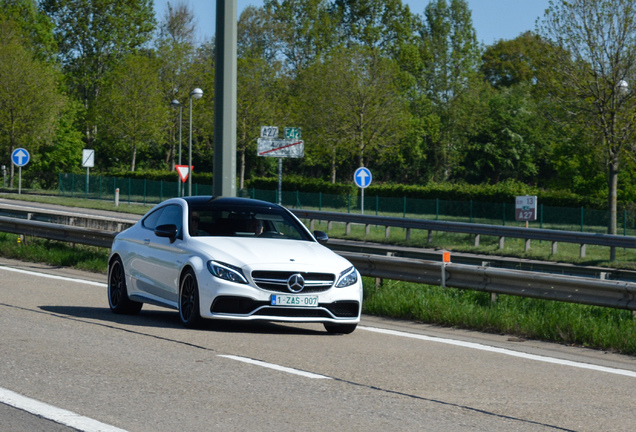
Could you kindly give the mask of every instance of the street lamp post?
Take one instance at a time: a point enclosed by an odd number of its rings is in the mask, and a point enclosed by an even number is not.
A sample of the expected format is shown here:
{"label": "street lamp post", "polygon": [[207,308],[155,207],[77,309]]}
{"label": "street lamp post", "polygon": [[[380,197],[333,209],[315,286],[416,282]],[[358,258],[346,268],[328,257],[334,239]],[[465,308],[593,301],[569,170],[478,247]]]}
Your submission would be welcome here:
{"label": "street lamp post", "polygon": [[190,109],[189,116],[190,120],[189,125],[189,139],[188,162],[188,167],[189,171],[188,180],[188,196],[192,196],[192,182],[191,184],[192,176],[192,115],[192,99],[199,99],[203,96],[203,92],[200,88],[196,88],[190,92]]}
{"label": "street lamp post", "polygon": [[[182,145],[182,105],[176,99],[171,102],[171,107],[175,108],[178,107],[179,109],[179,142],[178,161],[178,165],[181,165],[182,161],[181,153]],[[182,196],[182,185],[179,181],[178,190],[178,196]]]}

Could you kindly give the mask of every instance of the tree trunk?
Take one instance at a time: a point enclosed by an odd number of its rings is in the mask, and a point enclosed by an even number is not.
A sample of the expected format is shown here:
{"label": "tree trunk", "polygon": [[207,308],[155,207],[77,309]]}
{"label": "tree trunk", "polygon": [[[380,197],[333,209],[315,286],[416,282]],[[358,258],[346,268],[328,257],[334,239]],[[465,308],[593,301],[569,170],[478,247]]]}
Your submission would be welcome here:
{"label": "tree trunk", "polygon": [[240,175],[239,190],[245,189],[244,188],[244,179],[246,166],[245,147],[244,145],[243,148],[240,153],[241,153]]}
{"label": "tree trunk", "polygon": [[617,159],[609,162],[608,185],[608,201],[609,213],[608,234],[617,234],[617,185],[619,163]]}
{"label": "tree trunk", "polygon": [[135,170],[135,166],[137,149],[136,145],[133,145],[132,159],[131,164],[131,172],[134,172]]}

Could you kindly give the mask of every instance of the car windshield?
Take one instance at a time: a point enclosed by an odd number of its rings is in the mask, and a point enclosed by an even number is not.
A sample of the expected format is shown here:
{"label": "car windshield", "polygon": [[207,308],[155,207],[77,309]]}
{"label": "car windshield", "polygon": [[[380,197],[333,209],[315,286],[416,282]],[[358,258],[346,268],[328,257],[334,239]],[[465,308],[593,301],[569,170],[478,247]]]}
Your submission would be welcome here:
{"label": "car windshield", "polygon": [[305,229],[296,220],[283,210],[275,207],[257,206],[232,207],[215,205],[211,203],[203,206],[192,205],[190,209],[189,220],[189,230],[190,236],[214,236],[274,238],[304,240],[311,241],[311,238]]}

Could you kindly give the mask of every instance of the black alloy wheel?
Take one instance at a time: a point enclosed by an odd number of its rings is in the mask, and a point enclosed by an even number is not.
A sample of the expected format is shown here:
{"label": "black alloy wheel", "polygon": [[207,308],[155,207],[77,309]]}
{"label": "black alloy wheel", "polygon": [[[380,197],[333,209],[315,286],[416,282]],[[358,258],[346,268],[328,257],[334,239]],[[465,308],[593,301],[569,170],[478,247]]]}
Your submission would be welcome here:
{"label": "black alloy wheel", "polygon": [[199,297],[198,284],[194,272],[189,268],[182,277],[180,285],[179,308],[179,313],[182,324],[188,328],[195,328],[199,327],[201,323],[201,319],[199,307]]}
{"label": "black alloy wheel", "polygon": [[118,314],[138,314],[142,308],[143,303],[130,300],[128,296],[125,278],[124,268],[120,258],[116,257],[110,264],[108,275],[108,294],[109,306],[112,312]]}

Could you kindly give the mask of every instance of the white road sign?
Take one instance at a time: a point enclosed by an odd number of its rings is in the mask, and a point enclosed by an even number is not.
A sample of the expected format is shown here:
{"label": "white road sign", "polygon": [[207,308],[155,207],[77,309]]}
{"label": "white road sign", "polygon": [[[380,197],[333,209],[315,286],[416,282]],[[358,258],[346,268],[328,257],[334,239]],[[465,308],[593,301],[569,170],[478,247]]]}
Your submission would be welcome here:
{"label": "white road sign", "polygon": [[88,168],[94,168],[95,150],[91,149],[90,149],[83,149],[82,162],[82,166]]}
{"label": "white road sign", "polygon": [[278,136],[278,127],[276,126],[261,126],[261,138],[276,139]]}
{"label": "white road sign", "polygon": [[304,141],[300,140],[274,139],[259,138],[257,142],[257,155],[265,157],[292,158],[300,158],[304,157]]}
{"label": "white road sign", "polygon": [[537,218],[537,196],[516,196],[515,215],[515,219],[518,221],[535,221]]}

